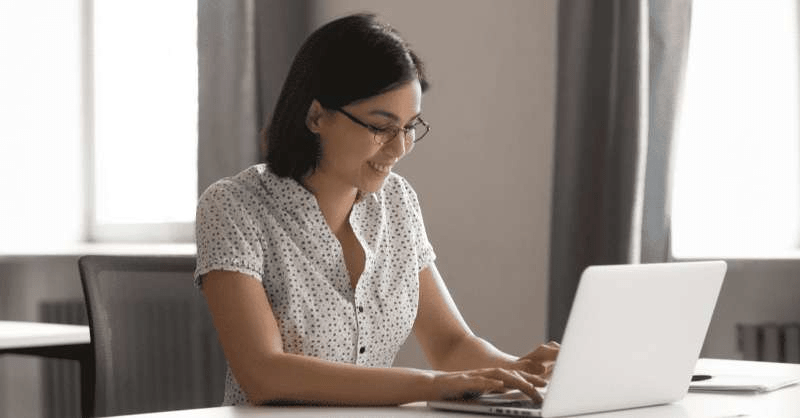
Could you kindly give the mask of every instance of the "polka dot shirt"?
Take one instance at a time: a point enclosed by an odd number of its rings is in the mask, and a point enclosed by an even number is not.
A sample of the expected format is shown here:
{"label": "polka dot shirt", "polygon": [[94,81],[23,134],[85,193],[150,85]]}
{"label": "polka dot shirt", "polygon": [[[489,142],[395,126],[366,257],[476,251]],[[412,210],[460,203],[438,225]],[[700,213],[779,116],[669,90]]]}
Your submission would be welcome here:
{"label": "polka dot shirt", "polygon": [[[341,246],[326,222],[314,196],[292,178],[278,178],[263,164],[251,167],[235,176],[223,179],[211,185],[199,199],[196,222],[197,258],[195,284],[200,288],[205,273],[214,270],[236,271],[247,274],[260,281],[264,288],[282,336],[284,352],[370,367],[390,367],[398,351],[411,332],[418,308],[419,272],[436,258],[426,234],[417,197],[409,183],[397,174],[390,174],[379,191],[367,194],[354,204],[349,221],[366,255],[364,270],[353,290]],[[225,388],[224,405],[247,405],[246,397],[228,367]]]}

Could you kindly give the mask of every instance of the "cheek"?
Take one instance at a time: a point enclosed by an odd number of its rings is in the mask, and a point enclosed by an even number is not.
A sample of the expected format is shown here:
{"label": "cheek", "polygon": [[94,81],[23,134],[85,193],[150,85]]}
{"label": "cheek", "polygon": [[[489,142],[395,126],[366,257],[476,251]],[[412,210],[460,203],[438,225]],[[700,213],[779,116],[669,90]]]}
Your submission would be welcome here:
{"label": "cheek", "polygon": [[322,142],[322,160],[333,166],[348,170],[352,170],[357,169],[373,156],[376,151],[362,140],[362,138],[354,137],[350,134],[349,136],[344,134]]}

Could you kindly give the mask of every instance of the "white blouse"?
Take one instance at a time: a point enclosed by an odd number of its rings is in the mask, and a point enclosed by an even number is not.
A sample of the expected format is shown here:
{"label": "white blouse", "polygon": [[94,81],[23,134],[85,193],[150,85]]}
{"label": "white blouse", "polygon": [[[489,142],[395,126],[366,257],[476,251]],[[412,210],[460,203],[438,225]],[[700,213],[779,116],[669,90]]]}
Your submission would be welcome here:
{"label": "white blouse", "polygon": [[[213,270],[235,271],[250,275],[262,283],[281,333],[284,352],[311,356],[331,361],[374,367],[390,367],[399,349],[411,332],[418,308],[419,272],[436,258],[426,233],[416,194],[406,180],[394,173],[389,174],[379,192],[367,194],[353,206],[349,221],[366,255],[364,270],[353,290],[340,244],[328,226],[314,196],[292,178],[278,178],[263,163],[251,167],[235,176],[220,180],[209,187],[199,199],[196,221],[197,260],[195,284],[202,287],[203,275]],[[248,402],[228,367],[225,389],[224,405],[240,405]]]}

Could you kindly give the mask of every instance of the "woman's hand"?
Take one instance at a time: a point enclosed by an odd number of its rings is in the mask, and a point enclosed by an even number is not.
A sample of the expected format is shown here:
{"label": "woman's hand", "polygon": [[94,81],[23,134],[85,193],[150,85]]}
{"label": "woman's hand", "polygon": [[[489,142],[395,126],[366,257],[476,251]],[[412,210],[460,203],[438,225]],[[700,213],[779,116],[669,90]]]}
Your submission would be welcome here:
{"label": "woman's hand", "polygon": [[434,374],[433,383],[434,397],[438,400],[454,400],[474,398],[482,394],[492,392],[501,392],[512,389],[517,389],[529,396],[535,401],[542,402],[542,397],[535,387],[544,387],[548,383],[540,377],[522,370],[513,370],[497,368],[482,369],[461,371],[457,372],[445,372]]}
{"label": "woman's hand", "polygon": [[524,371],[530,374],[537,375],[547,380],[550,379],[555,362],[560,349],[560,344],[554,341],[551,341],[546,344],[541,345],[532,352],[513,363],[511,369]]}

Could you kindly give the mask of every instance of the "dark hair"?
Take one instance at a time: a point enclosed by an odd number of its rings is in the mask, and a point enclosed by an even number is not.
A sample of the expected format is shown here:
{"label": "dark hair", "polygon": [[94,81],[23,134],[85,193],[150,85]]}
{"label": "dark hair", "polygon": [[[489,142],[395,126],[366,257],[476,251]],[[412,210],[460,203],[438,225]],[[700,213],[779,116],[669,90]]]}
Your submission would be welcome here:
{"label": "dark hair", "polygon": [[423,93],[428,87],[422,62],[396,30],[371,14],[356,14],[337,19],[319,28],[308,37],[296,55],[277,102],[272,118],[264,134],[266,161],[271,171],[281,177],[291,177],[302,184],[302,179],[316,169],[321,156],[321,147],[318,137],[308,129],[306,122],[307,112],[313,100],[317,99],[324,108],[333,109],[389,91],[415,79],[419,80]]}

